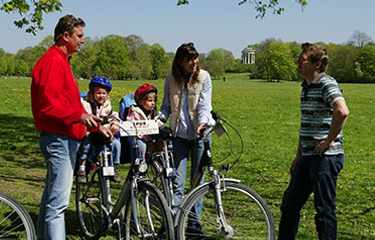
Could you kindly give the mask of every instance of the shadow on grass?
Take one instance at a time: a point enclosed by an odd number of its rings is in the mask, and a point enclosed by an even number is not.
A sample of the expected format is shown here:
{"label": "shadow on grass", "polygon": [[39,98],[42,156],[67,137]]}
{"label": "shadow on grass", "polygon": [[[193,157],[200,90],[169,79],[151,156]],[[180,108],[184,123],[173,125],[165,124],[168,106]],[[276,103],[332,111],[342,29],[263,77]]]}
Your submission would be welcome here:
{"label": "shadow on grass", "polygon": [[0,136],[2,136],[0,140],[0,159],[10,163],[16,167],[19,166],[26,169],[35,168],[44,168],[43,162],[41,156],[38,143],[39,136],[35,129],[33,119],[29,117],[18,116],[6,114],[0,114]]}

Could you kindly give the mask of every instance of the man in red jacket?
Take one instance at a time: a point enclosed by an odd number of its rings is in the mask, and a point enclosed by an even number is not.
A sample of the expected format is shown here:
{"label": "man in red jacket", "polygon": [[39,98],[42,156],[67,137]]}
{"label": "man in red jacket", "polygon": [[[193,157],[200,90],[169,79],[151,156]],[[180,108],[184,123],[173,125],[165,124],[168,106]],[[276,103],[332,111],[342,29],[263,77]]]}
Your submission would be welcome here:
{"label": "man in red jacket", "polygon": [[59,19],[54,31],[54,39],[55,43],[37,62],[32,72],[31,98],[32,102],[32,111],[36,127],[40,134],[40,146],[47,164],[47,172],[46,183],[42,198],[38,220],[38,239],[66,240],[64,214],[68,206],[72,183],[77,151],[81,140],[86,134],[87,129],[99,131],[108,137],[112,137],[111,133],[97,123],[100,119],[92,115],[86,113],[81,104],[78,85],[74,79],[68,59],[77,51],[84,42],[84,30],[85,24],[83,20],[72,15],[67,15]]}

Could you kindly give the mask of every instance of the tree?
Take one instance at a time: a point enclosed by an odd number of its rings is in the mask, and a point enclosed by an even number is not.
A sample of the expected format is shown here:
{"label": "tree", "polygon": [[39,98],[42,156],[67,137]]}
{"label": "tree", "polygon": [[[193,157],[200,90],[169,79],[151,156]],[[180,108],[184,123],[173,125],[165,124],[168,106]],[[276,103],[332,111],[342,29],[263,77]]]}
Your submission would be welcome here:
{"label": "tree", "polygon": [[367,44],[372,42],[372,40],[370,36],[363,32],[356,30],[352,35],[350,38],[349,43],[349,44],[357,47],[362,48]]}
{"label": "tree", "polygon": [[275,40],[265,40],[260,46],[257,50],[256,61],[256,70],[255,77],[268,80],[266,81],[281,80],[296,80],[297,76],[295,60],[293,58],[292,52],[288,44],[281,41]]}
{"label": "tree", "polygon": [[8,70],[9,58],[7,53],[1,48],[0,49],[0,76],[4,75],[8,75]]}
{"label": "tree", "polygon": [[38,46],[44,49],[45,50],[46,50],[54,44],[54,39],[52,35],[50,35],[46,36],[41,42],[39,42],[37,46]]}
{"label": "tree", "polygon": [[20,28],[26,27],[26,32],[31,33],[35,35],[38,30],[43,30],[43,15],[46,14],[51,13],[62,10],[62,5],[61,0],[32,0],[34,1],[26,0],[6,0],[2,2],[0,9],[1,10],[7,13],[17,13],[22,17],[19,19],[14,21],[15,25]]}
{"label": "tree", "polygon": [[235,63],[235,59],[232,53],[228,50],[219,48],[220,49],[214,49],[210,51],[205,59],[205,66],[209,72],[210,72],[213,77],[218,77],[222,76],[225,72],[231,72],[233,68]]}
{"label": "tree", "polygon": [[[267,1],[263,0],[242,0],[237,4],[240,5],[247,3],[251,4],[255,9],[257,13],[256,18],[263,18],[266,14],[268,10],[272,10],[273,14],[281,15],[285,10],[284,8],[280,6],[279,0],[271,0]],[[296,0],[301,6],[305,6],[308,4],[308,0]]]}
{"label": "tree", "polygon": [[375,46],[373,45],[369,45],[364,47],[360,50],[360,51],[358,59],[358,65],[359,63],[360,70],[363,74],[363,75],[361,80],[364,82],[368,82],[375,83]]}
{"label": "tree", "polygon": [[331,43],[326,46],[329,58],[328,73],[340,82],[354,82],[361,78],[361,74],[358,70],[358,63],[356,63],[359,53],[359,49],[350,45],[337,45]]}
{"label": "tree", "polygon": [[77,77],[78,76],[85,78],[90,78],[95,74],[94,69],[94,64],[96,63],[98,55],[99,49],[99,44],[89,38],[86,38],[85,43],[82,49],[74,56],[71,59],[73,71]]}
{"label": "tree", "polygon": [[93,65],[94,73],[98,75],[103,75],[108,77],[112,79],[126,79],[128,74],[129,58],[128,49],[124,41],[123,37],[114,35],[109,35],[98,42],[98,51],[96,60]]}
{"label": "tree", "polygon": [[[26,32],[31,33],[35,35],[38,31],[43,29],[43,19],[45,14],[61,11],[63,7],[62,0],[3,0],[0,6],[0,10],[4,11],[6,13],[18,13],[21,17],[13,22],[19,28],[25,28]],[[284,10],[284,8],[280,7],[279,0],[236,0],[240,6],[241,5],[246,3],[250,3],[257,13],[256,17],[264,17],[266,13],[269,9],[273,11],[274,14],[281,14]],[[184,5],[189,4],[189,0],[177,0],[177,5]],[[306,6],[309,0],[295,0],[302,6]]]}
{"label": "tree", "polygon": [[[33,67],[38,59],[43,53],[46,50],[39,46],[34,46],[36,47],[29,47],[22,49],[18,50],[15,56],[16,66],[15,70],[17,75],[30,75],[32,67]],[[19,64],[23,66],[22,67],[17,65]]]}
{"label": "tree", "polygon": [[169,68],[169,59],[164,49],[158,44],[154,44],[151,46],[150,57],[151,55],[152,73],[152,79],[154,80],[166,76]]}
{"label": "tree", "polygon": [[144,42],[142,38],[136,35],[130,35],[124,38],[125,44],[127,45],[129,52],[130,61],[129,65],[129,69],[127,78],[132,79],[141,79],[139,78],[148,79],[152,79],[152,68],[150,52],[151,50],[150,46]]}
{"label": "tree", "polygon": [[135,51],[141,47],[141,46],[145,44],[144,40],[139,36],[132,34],[133,35],[126,36],[124,39],[125,42],[128,47],[129,53],[130,55],[135,54]]}
{"label": "tree", "polygon": [[242,59],[235,59],[234,65],[233,65],[232,69],[227,72],[240,73],[248,73],[252,75],[255,70],[255,64],[244,64],[242,63]]}

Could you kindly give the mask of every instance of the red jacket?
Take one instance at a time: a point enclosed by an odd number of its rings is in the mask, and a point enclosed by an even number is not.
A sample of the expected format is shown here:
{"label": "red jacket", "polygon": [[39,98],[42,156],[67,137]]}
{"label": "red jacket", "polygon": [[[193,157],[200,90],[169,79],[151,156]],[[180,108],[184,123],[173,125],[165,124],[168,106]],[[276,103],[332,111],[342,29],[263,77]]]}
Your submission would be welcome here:
{"label": "red jacket", "polygon": [[32,72],[31,96],[32,106],[32,111],[36,128],[40,131],[66,136],[76,140],[81,140],[86,134],[86,127],[80,121],[80,117],[85,111],[81,104],[78,85],[74,79],[72,71],[68,61],[68,57],[58,46],[52,46],[37,62]]}

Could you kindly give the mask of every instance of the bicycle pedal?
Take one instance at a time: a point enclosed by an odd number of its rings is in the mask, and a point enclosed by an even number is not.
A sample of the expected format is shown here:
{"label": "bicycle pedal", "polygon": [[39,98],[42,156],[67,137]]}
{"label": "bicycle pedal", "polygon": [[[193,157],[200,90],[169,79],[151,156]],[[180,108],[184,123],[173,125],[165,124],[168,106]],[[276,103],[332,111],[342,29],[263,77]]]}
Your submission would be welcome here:
{"label": "bicycle pedal", "polygon": [[99,200],[99,198],[95,197],[88,197],[90,198],[86,198],[84,202],[89,204],[93,204],[98,202]]}

